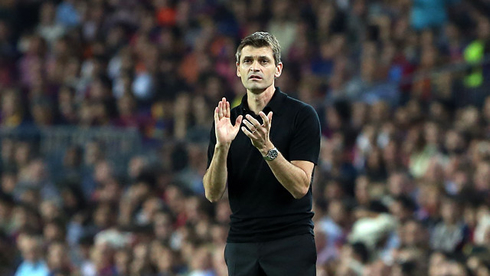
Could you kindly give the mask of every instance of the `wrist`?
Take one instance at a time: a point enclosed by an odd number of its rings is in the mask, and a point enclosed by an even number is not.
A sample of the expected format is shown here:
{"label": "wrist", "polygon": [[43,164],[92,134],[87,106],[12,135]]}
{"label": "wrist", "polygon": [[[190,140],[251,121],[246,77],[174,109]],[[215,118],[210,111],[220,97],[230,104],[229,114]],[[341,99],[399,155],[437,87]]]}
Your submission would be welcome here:
{"label": "wrist", "polygon": [[275,146],[270,142],[268,143],[266,143],[266,145],[260,149],[259,150],[262,156],[265,157],[269,151],[270,150],[275,148]]}
{"label": "wrist", "polygon": [[215,146],[215,150],[228,150],[230,148],[231,144],[232,143],[223,143],[217,142]]}
{"label": "wrist", "polygon": [[264,160],[268,161],[272,161],[276,159],[279,155],[279,151],[275,147],[271,149],[266,153],[267,154],[263,156]]}

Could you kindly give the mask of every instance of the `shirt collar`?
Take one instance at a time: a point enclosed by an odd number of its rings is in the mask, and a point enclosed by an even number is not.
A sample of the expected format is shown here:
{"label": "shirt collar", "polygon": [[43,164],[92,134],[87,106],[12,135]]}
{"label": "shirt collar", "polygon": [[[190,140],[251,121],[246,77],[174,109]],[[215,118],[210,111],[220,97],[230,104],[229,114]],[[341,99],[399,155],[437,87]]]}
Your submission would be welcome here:
{"label": "shirt collar", "polygon": [[[282,102],[286,99],[287,95],[281,91],[279,87],[275,87],[275,91],[271,99],[264,109],[263,110],[266,115],[267,113],[271,111],[275,114],[280,114],[282,109],[280,108],[282,104]],[[243,115],[244,114],[253,114],[253,113],[249,108],[247,100],[247,94],[245,94],[242,98],[240,106]]]}

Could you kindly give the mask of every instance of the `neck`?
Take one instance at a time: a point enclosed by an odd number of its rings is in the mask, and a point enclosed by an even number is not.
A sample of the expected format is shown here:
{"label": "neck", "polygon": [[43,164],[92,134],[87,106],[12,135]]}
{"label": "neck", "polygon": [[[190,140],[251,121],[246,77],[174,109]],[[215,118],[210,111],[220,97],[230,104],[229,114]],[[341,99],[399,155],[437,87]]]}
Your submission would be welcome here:
{"label": "neck", "polygon": [[249,90],[247,90],[247,100],[248,106],[250,110],[257,114],[264,109],[267,104],[268,104],[274,94],[275,90],[275,88],[273,84],[266,89],[260,93],[252,92]]}
{"label": "neck", "polygon": [[26,260],[28,262],[35,265],[36,264],[38,263],[39,259],[40,258],[35,257],[34,259]]}

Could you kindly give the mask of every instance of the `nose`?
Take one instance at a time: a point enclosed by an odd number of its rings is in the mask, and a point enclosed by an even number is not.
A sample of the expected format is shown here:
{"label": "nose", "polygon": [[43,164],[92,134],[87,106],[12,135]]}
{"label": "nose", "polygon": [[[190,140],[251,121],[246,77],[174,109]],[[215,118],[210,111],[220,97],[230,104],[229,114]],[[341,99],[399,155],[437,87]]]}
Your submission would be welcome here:
{"label": "nose", "polygon": [[254,61],[251,65],[250,67],[250,71],[254,72],[259,71],[259,66],[258,61]]}

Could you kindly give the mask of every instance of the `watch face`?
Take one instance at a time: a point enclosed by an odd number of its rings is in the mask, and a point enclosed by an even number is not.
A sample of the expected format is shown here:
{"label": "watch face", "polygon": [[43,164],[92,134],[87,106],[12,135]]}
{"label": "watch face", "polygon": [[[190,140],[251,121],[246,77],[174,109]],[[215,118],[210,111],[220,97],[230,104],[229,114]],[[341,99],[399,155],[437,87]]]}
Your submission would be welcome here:
{"label": "watch face", "polygon": [[269,150],[266,157],[267,157],[268,160],[274,160],[278,155],[278,150],[274,148],[274,149]]}

